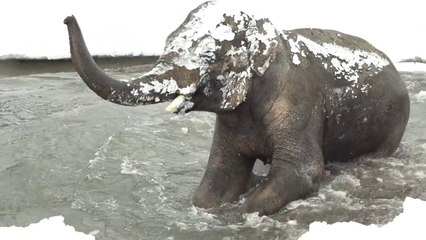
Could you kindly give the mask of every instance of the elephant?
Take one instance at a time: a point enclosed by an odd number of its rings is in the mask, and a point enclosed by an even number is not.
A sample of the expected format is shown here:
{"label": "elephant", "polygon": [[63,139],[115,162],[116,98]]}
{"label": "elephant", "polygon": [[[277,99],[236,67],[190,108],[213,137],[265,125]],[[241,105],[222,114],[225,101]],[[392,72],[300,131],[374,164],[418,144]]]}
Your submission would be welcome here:
{"label": "elephant", "polygon": [[[89,88],[102,98],[116,104],[131,106],[170,102],[168,110],[178,113],[204,111],[216,113],[216,120],[211,149],[204,176],[193,196],[193,205],[203,208],[216,208],[225,203],[239,202],[242,212],[257,212],[261,215],[269,215],[277,212],[292,201],[308,197],[318,191],[325,172],[325,164],[335,161],[345,162],[365,157],[378,158],[391,155],[399,145],[409,118],[409,97],[405,86],[396,68],[387,56],[363,39],[337,31],[308,28],[278,31],[269,19],[256,17],[215,1],[208,1],[192,10],[182,24],[167,37],[164,51],[151,70],[138,77],[126,81],[113,79],[97,66],[86,47],[80,28],[74,15],[63,20],[68,29],[72,61],[78,73]],[[271,165],[266,177],[253,186],[249,184],[253,178],[253,167],[256,159]]]}

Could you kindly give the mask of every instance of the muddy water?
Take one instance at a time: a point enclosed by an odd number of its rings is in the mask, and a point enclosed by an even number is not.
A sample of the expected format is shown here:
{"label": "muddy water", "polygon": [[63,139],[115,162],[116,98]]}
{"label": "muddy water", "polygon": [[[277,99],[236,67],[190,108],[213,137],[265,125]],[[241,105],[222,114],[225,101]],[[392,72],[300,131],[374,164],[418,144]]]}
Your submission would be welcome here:
{"label": "muddy water", "polygon": [[[363,159],[353,163],[327,165],[326,178],[319,192],[307,199],[294,202],[278,213],[269,217],[259,217],[254,214],[239,214],[238,204],[226,205],[212,212],[198,209],[192,206],[191,197],[202,177],[207,160],[213,131],[214,115],[206,113],[193,113],[186,115],[174,115],[164,112],[165,104],[133,108],[113,105],[100,99],[88,89],[75,73],[43,73],[39,74],[0,78],[0,226],[25,225],[53,215],[64,215],[66,223],[75,226],[77,230],[95,234],[97,239],[296,239],[307,230],[310,222],[320,220],[332,223],[338,221],[356,221],[367,224],[371,223],[382,224],[392,220],[394,216],[400,213],[404,197],[409,196],[426,200],[426,103],[426,74],[404,74],[404,79],[409,89],[412,101],[410,121],[400,149],[394,156],[382,159]],[[130,68],[110,72],[118,78],[130,78],[138,75]]]}

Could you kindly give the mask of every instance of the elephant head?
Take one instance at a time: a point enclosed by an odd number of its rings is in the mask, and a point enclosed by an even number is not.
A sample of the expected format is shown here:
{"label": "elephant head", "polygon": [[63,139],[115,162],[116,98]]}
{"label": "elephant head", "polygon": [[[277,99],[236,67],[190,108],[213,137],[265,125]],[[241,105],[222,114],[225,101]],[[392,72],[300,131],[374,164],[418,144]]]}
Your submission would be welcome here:
{"label": "elephant head", "polygon": [[233,110],[244,101],[250,89],[252,79],[263,75],[279,50],[281,45],[279,34],[269,20],[256,18],[240,11],[232,11],[223,7],[214,0],[203,4],[191,11],[185,21],[173,32],[167,38],[164,52],[160,57],[153,69],[140,77],[126,81],[118,81],[106,75],[96,64],[88,51],[76,19],[72,16],[66,18],[64,22],[68,28],[71,50],[72,60],[79,75],[92,90],[101,97],[114,103],[131,106],[175,100],[170,109],[175,112],[197,110],[217,112]]}

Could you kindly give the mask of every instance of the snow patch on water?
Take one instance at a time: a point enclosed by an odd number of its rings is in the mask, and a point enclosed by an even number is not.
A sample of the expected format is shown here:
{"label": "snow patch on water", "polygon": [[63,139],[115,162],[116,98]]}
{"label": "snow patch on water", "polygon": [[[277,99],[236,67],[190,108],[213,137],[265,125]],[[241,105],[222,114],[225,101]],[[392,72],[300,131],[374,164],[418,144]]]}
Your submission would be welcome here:
{"label": "snow patch on water", "polygon": [[[44,219],[37,223],[33,223],[26,227],[18,227],[14,226],[10,227],[0,227],[0,239],[9,240],[32,240],[36,239],[51,240],[55,240],[59,239],[64,240],[95,240],[95,236],[78,232],[71,226],[65,225],[64,221],[64,217],[60,216],[55,216],[48,218]],[[92,232],[94,235],[100,231],[95,231]]]}
{"label": "snow patch on water", "polygon": [[334,240],[335,239],[357,240],[362,239],[409,239],[414,240],[419,239],[424,239],[424,224],[426,221],[426,202],[424,201],[407,197],[403,203],[404,211],[391,222],[383,226],[380,226],[373,224],[367,226],[356,222],[340,222],[332,224],[328,224],[325,222],[315,222],[310,224],[308,232],[301,236],[299,240],[322,239]]}

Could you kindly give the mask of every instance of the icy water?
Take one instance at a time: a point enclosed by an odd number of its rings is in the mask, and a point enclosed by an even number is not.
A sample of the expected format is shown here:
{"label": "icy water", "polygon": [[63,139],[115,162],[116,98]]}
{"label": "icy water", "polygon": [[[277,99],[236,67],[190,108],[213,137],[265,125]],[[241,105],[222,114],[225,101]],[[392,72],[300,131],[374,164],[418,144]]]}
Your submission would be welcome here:
{"label": "icy water", "polygon": [[[132,108],[115,105],[102,100],[89,90],[76,73],[44,73],[40,74],[0,78],[0,226],[18,225],[23,226],[50,216],[63,215],[67,224],[75,226],[78,231],[95,234],[97,239],[270,239],[296,239],[308,230],[309,223],[316,221],[326,221],[332,223],[339,221],[355,221],[367,224],[384,224],[400,213],[403,200],[408,196],[426,200],[426,103],[426,74],[403,73],[411,98],[411,116],[401,147],[393,157],[381,159],[363,159],[350,163],[328,165],[325,180],[319,192],[307,199],[293,202],[277,214],[267,217],[259,217],[255,214],[240,214],[238,204],[226,205],[211,212],[192,207],[191,198],[203,175],[210,147],[215,116],[207,113],[193,113],[185,115],[172,115],[164,111],[165,104]],[[140,75],[132,68],[108,71],[117,78],[130,78]]]}

